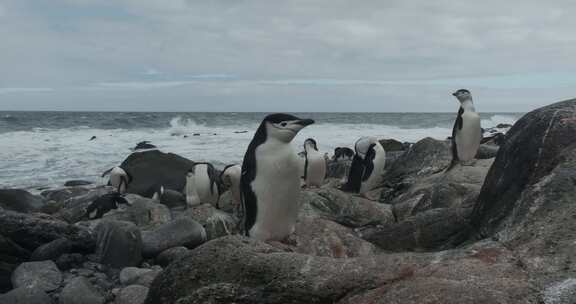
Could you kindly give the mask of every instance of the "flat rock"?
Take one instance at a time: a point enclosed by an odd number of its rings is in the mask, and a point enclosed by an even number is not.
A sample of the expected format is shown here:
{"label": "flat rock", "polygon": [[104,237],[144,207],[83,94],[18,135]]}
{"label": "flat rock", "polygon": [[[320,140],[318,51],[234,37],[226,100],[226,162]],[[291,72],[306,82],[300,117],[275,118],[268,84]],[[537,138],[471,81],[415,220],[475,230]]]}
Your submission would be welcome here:
{"label": "flat rock", "polygon": [[16,268],[12,274],[12,283],[15,288],[25,287],[36,288],[45,291],[51,291],[57,289],[60,285],[62,281],[62,274],[53,261],[40,261],[38,262],[29,262],[23,263]]}
{"label": "flat rock", "polygon": [[159,274],[160,270],[158,269],[152,269],[131,267],[123,268],[120,273],[119,277],[121,284],[125,286],[132,285],[140,285],[144,286],[149,287],[155,277]]}
{"label": "flat rock", "polygon": [[163,225],[153,231],[145,231],[142,236],[143,246],[143,254],[147,257],[154,257],[163,251],[172,247],[183,246],[193,248],[201,244],[206,241],[206,232],[203,226],[194,220],[187,218],[180,218]]}
{"label": "flat rock", "polygon": [[190,218],[196,221],[202,225],[206,232],[207,240],[215,239],[222,236],[234,234],[239,232],[239,220],[235,217],[227,213],[217,209],[210,204],[203,204],[198,206],[194,206],[189,208],[179,215],[179,217]]}

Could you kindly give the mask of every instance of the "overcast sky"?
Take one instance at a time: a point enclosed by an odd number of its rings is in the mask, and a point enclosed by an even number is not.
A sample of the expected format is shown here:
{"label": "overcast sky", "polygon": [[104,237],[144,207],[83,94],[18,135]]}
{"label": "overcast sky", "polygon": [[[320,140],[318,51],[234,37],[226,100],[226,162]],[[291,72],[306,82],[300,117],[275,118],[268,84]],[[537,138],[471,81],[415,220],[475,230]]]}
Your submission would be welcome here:
{"label": "overcast sky", "polygon": [[389,112],[454,111],[458,103],[449,93],[465,87],[472,91],[478,111],[524,112],[552,102],[576,96],[576,0],[505,0],[461,1],[445,0],[51,0],[0,0],[0,110],[243,111],[332,111]]}

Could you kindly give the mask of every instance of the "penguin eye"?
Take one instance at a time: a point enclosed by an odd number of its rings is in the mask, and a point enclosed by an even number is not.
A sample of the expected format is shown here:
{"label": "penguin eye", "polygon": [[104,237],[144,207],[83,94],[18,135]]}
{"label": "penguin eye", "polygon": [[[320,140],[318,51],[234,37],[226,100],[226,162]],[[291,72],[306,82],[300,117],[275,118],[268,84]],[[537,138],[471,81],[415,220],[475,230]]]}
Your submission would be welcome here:
{"label": "penguin eye", "polygon": [[283,127],[286,127],[287,125],[287,123],[286,122],[282,122],[280,125]]}

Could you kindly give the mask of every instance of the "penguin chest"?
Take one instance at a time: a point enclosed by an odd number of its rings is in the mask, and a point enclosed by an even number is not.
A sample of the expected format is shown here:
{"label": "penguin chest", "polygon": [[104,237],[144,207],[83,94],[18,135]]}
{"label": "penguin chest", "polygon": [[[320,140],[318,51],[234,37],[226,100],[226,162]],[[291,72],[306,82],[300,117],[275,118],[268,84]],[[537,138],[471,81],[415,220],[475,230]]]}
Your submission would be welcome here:
{"label": "penguin chest", "polygon": [[315,151],[311,153],[308,153],[307,158],[306,178],[306,182],[307,186],[313,186],[318,187],[322,186],[326,172],[326,162],[323,155]]}
{"label": "penguin chest", "polygon": [[292,149],[291,146],[287,145],[262,145],[256,149],[256,175],[251,187],[257,199],[257,212],[255,225],[250,232],[251,236],[261,239],[281,239],[290,234],[294,226],[298,213],[298,198],[300,190],[299,162],[298,157]]}
{"label": "penguin chest", "polygon": [[458,158],[462,161],[468,161],[472,159],[476,156],[480,143],[482,135],[481,132],[481,128],[480,117],[476,112],[467,111],[462,114],[462,128],[456,132],[455,140],[458,154]]}

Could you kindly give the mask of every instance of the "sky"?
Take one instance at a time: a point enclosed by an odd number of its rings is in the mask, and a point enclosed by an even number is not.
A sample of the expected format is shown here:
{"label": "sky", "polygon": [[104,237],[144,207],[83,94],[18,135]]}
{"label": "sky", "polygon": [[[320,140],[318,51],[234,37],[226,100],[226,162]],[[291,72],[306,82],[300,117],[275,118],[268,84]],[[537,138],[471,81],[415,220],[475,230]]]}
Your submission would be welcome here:
{"label": "sky", "polygon": [[576,0],[506,0],[460,1],[444,0],[62,0],[0,0],[0,110],[162,111],[363,112],[452,112],[459,106],[450,93],[461,88],[472,90],[477,110],[488,112],[524,112],[557,101],[576,97]]}

